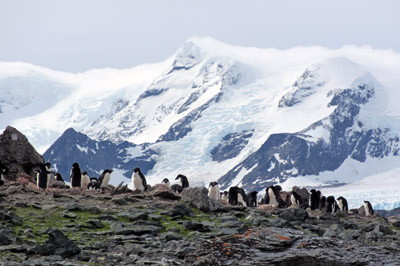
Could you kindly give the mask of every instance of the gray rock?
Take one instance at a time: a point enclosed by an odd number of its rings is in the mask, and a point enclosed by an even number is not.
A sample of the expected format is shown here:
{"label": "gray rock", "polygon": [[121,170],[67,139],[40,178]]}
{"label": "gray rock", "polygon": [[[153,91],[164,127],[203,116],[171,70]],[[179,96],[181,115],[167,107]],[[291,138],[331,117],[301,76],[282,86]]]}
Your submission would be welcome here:
{"label": "gray rock", "polygon": [[183,225],[184,225],[185,229],[190,230],[192,230],[202,232],[208,232],[210,231],[209,227],[200,222],[192,221],[185,221]]}
{"label": "gray rock", "polygon": [[0,245],[9,245],[16,241],[16,238],[9,229],[5,228],[0,230]]}
{"label": "gray rock", "polygon": [[181,199],[187,203],[202,211],[208,212],[212,212],[217,210],[221,207],[220,203],[208,197],[208,192],[207,188],[203,187],[187,187],[189,188],[185,188],[181,194]]}
{"label": "gray rock", "polygon": [[307,210],[296,208],[292,209],[287,209],[278,216],[279,218],[284,219],[291,222],[292,221],[297,221],[304,222],[305,220],[308,216]]}
{"label": "gray rock", "polygon": [[55,255],[59,255],[64,258],[73,256],[80,253],[80,249],[75,242],[69,239],[60,231],[56,229],[50,229],[46,231],[48,232],[49,238],[45,245],[35,248],[34,252],[43,256]]}
{"label": "gray rock", "polygon": [[75,211],[80,210],[80,208],[77,202],[71,202],[69,203],[68,203],[64,205],[64,209],[70,211]]}
{"label": "gray rock", "polygon": [[165,185],[161,184],[156,184],[156,185],[148,189],[145,194],[148,196],[158,197],[167,199],[176,200],[180,199],[181,197],[174,192],[171,188]]}
{"label": "gray rock", "polygon": [[195,215],[192,209],[191,209],[184,203],[178,203],[173,206],[173,208],[168,211],[167,214],[168,215],[172,217],[182,217],[187,216],[192,217]]}

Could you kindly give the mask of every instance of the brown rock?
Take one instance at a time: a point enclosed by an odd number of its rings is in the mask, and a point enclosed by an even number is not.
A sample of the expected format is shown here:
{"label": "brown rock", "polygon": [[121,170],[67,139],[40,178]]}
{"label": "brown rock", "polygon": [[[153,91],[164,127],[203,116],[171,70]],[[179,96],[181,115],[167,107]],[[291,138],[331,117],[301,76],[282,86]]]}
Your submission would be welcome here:
{"label": "brown rock", "polygon": [[179,196],[166,185],[162,184],[156,184],[156,185],[149,188],[145,193],[146,196],[162,197],[163,198],[175,200],[180,199],[180,196]]}
{"label": "brown rock", "polygon": [[35,149],[29,142],[27,138],[15,128],[8,126],[4,132],[0,136],[0,153],[1,163],[5,164],[8,167],[9,171],[5,179],[16,180],[16,175],[21,172],[32,174],[30,172],[32,165],[39,163],[45,163],[44,159]]}

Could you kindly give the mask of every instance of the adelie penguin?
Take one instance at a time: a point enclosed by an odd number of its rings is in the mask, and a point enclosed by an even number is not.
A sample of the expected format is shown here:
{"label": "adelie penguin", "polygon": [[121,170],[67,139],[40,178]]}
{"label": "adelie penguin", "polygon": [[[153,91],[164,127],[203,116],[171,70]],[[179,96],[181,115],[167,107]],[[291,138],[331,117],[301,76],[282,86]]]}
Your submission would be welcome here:
{"label": "adelie penguin", "polygon": [[0,186],[3,185],[4,185],[5,181],[5,180],[4,176],[8,173],[8,166],[7,168],[4,164],[0,163]]}
{"label": "adelie penguin", "polygon": [[348,205],[347,201],[343,196],[342,198],[341,196],[337,198],[337,200],[338,206],[340,211],[347,213],[348,211]]}
{"label": "adelie penguin", "polygon": [[364,206],[365,214],[366,216],[370,216],[374,215],[374,211],[372,206],[370,202],[368,201],[364,201]]}
{"label": "adelie penguin", "polygon": [[180,174],[174,179],[177,180],[181,183],[179,184],[175,184],[171,185],[171,189],[175,192],[177,193],[181,193],[182,192],[184,188],[189,187],[189,182],[186,176]]}
{"label": "adelie penguin", "polygon": [[218,182],[217,182],[213,181],[215,182],[210,182],[208,189],[208,197],[217,201],[219,200],[220,196],[220,190]]}
{"label": "adelie penguin", "polygon": [[335,199],[334,196],[328,196],[326,199],[326,212],[330,213],[334,213],[336,210],[336,206],[337,204]]}
{"label": "adelie penguin", "polygon": [[285,204],[283,200],[282,200],[280,196],[280,191],[283,189],[278,185],[274,186],[271,186],[266,189],[266,194],[268,194],[269,203],[266,204],[272,204],[272,207],[277,207],[281,208],[281,207],[285,206]]}
{"label": "adelie penguin", "polygon": [[46,189],[47,188],[48,176],[47,170],[44,164],[40,163],[41,164],[38,164],[39,169],[37,173],[37,178],[36,183],[37,181],[37,187],[42,189]]}
{"label": "adelie penguin", "polygon": [[257,191],[253,191],[251,192],[247,195],[248,205],[250,207],[257,207],[257,197],[258,193]]}
{"label": "adelie penguin", "polygon": [[310,200],[309,205],[311,209],[311,210],[315,210],[319,209],[321,194],[321,192],[319,191],[314,190],[316,189],[311,189],[310,192]]}
{"label": "adelie penguin", "polygon": [[90,181],[90,177],[89,177],[87,172],[85,171],[84,170],[81,174],[81,188],[86,189],[87,189],[87,185],[88,185]]}
{"label": "adelie penguin", "polygon": [[229,188],[228,197],[228,203],[233,206],[241,204],[242,206],[246,207],[248,206],[247,201],[247,196],[242,188],[240,188],[236,186]]}
{"label": "adelie penguin", "polygon": [[164,178],[161,184],[165,185],[169,187],[170,187],[170,183],[168,178]]}
{"label": "adelie penguin", "polygon": [[228,203],[228,191],[223,191],[225,192],[221,192],[221,200],[225,202],[226,203]]}
{"label": "adelie penguin", "polygon": [[87,186],[87,190],[92,191],[96,190],[100,190],[100,188],[101,190],[100,185],[97,179],[98,178],[93,177],[89,179],[91,180],[90,181]]}
{"label": "adelie penguin", "polygon": [[108,185],[110,181],[111,175],[111,174],[113,171],[114,170],[106,169],[105,169],[100,176],[98,180],[98,181],[100,185],[100,187],[104,187]]}
{"label": "adelie penguin", "polygon": [[132,180],[133,188],[137,189],[135,190],[140,190],[141,192],[145,192],[143,191],[147,190],[147,183],[145,177],[141,171],[138,167],[134,169],[132,176]]}
{"label": "adelie penguin", "polygon": [[71,187],[81,187],[81,171],[78,163],[73,163],[71,171],[70,176]]}
{"label": "adelie penguin", "polygon": [[301,206],[303,203],[302,199],[300,195],[294,191],[292,191],[290,199],[291,201],[291,206],[296,207],[301,207]]}

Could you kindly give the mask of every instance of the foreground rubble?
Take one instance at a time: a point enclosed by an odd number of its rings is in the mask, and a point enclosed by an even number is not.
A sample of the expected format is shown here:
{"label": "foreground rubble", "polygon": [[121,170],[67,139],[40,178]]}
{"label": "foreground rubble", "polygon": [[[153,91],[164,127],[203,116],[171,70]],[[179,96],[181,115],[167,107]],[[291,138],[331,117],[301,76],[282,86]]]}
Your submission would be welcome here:
{"label": "foreground rubble", "polygon": [[234,207],[207,200],[204,196],[204,188],[189,188],[181,198],[160,187],[143,195],[125,189],[121,193],[111,190],[107,192],[83,192],[79,190],[51,190],[40,192],[31,186],[18,183],[10,183],[0,188],[0,265],[188,265],[400,265],[400,221],[395,218],[388,219],[377,216],[367,217],[361,215],[338,213],[334,215],[320,212],[310,212],[300,209],[275,209],[264,206],[257,208]]}

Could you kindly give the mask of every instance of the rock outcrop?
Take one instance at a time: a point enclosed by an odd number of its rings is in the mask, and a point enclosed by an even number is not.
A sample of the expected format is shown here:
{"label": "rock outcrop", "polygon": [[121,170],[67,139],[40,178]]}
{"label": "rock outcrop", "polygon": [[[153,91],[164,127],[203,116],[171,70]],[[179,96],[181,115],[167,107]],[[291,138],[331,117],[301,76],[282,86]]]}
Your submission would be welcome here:
{"label": "rock outcrop", "polygon": [[0,162],[7,166],[9,171],[5,179],[15,180],[17,173],[24,172],[30,175],[31,166],[40,163],[45,163],[44,159],[35,149],[29,142],[27,138],[20,132],[16,129],[10,126],[8,126],[5,130],[0,136]]}

